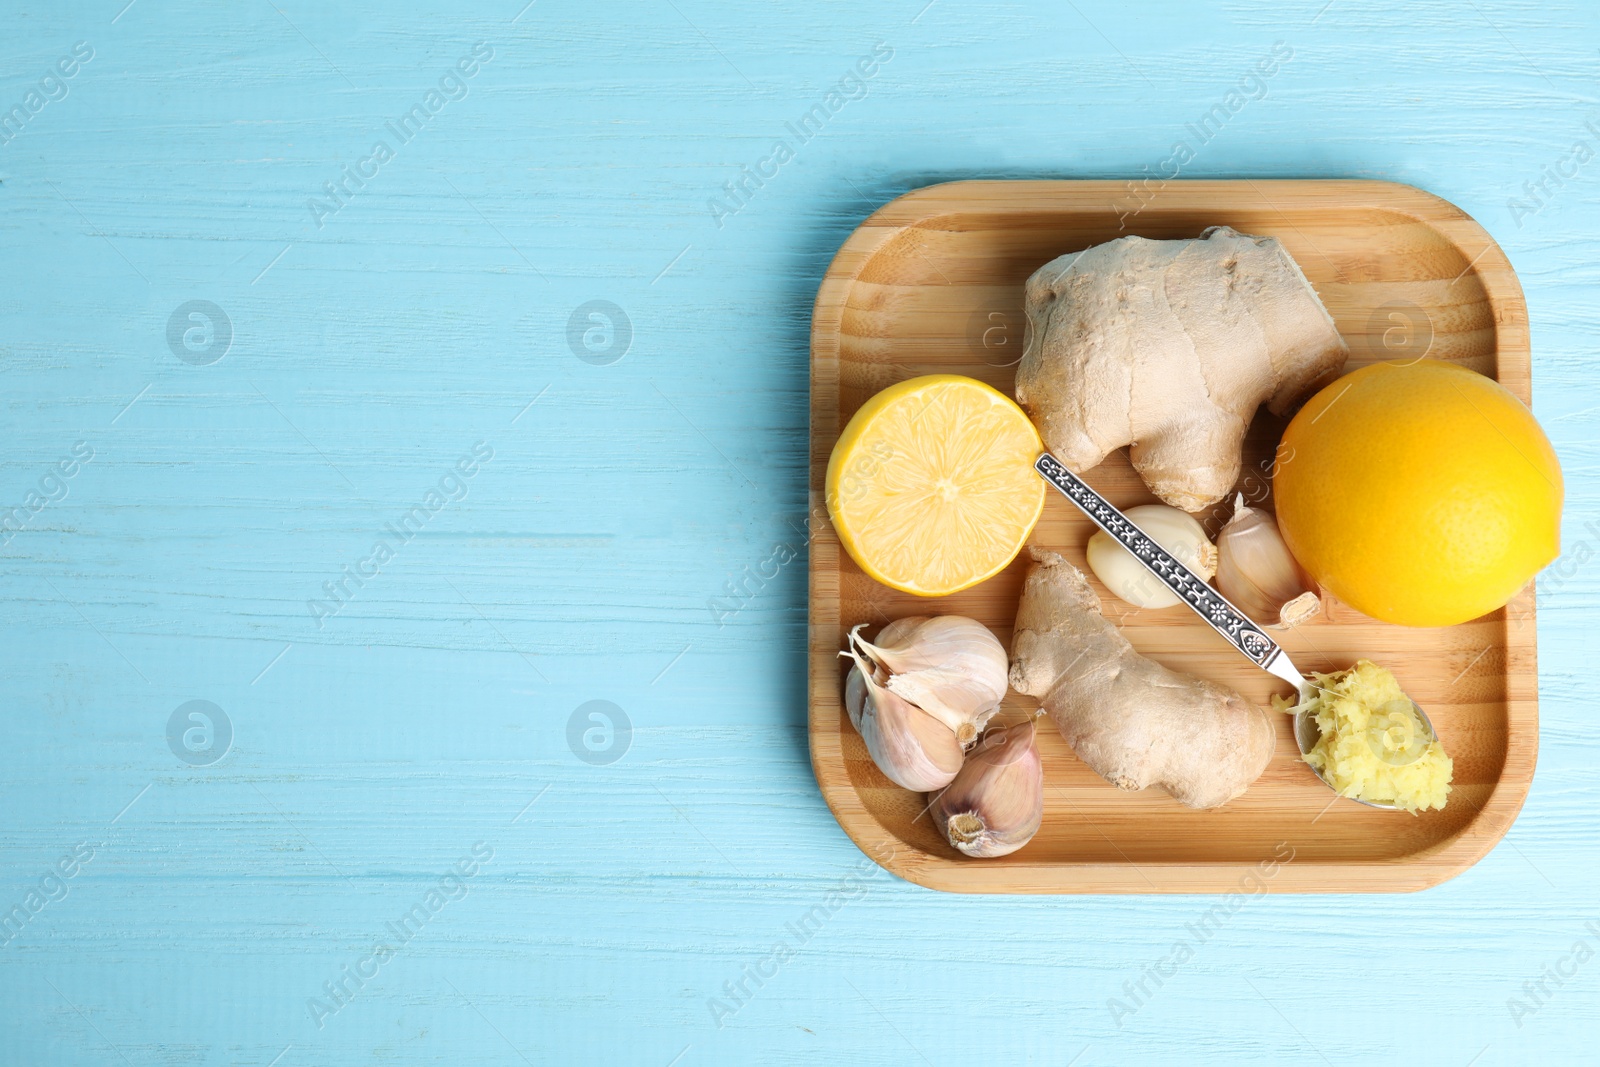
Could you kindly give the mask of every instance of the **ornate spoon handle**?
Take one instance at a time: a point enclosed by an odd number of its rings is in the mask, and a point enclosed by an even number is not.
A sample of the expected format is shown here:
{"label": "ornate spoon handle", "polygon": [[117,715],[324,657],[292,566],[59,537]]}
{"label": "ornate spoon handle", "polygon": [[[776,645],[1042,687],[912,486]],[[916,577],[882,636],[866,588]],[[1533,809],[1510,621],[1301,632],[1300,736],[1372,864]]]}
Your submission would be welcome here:
{"label": "ornate spoon handle", "polygon": [[1046,451],[1035,462],[1036,470],[1051,484],[1089,516],[1098,526],[1112,536],[1186,604],[1249,659],[1265,669],[1272,670],[1280,649],[1254,622],[1146,534],[1112,505]]}

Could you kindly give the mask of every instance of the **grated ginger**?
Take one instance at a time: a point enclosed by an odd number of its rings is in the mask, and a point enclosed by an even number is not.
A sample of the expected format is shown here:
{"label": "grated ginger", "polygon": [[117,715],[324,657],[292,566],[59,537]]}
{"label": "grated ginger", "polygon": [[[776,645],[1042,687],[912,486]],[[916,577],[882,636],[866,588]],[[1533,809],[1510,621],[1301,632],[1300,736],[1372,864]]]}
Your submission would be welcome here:
{"label": "grated ginger", "polygon": [[1287,713],[1313,712],[1322,737],[1304,759],[1344,797],[1397,806],[1412,813],[1445,807],[1454,766],[1438,740],[1429,740],[1428,732],[1391,672],[1363,658],[1347,671],[1313,675],[1317,693],[1304,704],[1293,704],[1286,698],[1274,697],[1274,707]]}

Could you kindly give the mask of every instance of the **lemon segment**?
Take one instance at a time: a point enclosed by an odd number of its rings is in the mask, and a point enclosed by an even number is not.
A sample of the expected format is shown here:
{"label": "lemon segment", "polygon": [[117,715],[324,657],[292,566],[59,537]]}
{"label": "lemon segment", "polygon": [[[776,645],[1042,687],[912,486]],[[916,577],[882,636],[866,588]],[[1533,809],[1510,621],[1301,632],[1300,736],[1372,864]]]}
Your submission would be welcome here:
{"label": "lemon segment", "polygon": [[1032,466],[1043,448],[1038,433],[1023,411],[1008,397],[976,379],[947,374],[918,377],[884,389],[866,402],[849,421],[832,452],[825,483],[829,513],[844,548],[867,575],[889,587],[921,596],[945,596],[981,582],[1002,570],[1019,553],[1043,510],[1046,486]]}

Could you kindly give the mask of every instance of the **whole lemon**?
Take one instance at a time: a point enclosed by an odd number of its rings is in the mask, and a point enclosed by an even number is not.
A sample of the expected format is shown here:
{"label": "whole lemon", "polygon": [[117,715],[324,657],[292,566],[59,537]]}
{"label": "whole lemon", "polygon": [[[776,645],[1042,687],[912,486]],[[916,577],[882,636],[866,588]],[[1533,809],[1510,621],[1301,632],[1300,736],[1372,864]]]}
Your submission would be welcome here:
{"label": "whole lemon", "polygon": [[1314,396],[1290,423],[1279,447],[1274,476],[1277,516],[1285,540],[1298,561],[1322,586],[1361,612],[1384,621],[1419,627],[1447,626],[1471,620],[1502,606],[1558,554],[1563,481],[1555,451],[1526,406],[1497,382],[1476,372],[1436,360],[1377,363],[1345,375]]}

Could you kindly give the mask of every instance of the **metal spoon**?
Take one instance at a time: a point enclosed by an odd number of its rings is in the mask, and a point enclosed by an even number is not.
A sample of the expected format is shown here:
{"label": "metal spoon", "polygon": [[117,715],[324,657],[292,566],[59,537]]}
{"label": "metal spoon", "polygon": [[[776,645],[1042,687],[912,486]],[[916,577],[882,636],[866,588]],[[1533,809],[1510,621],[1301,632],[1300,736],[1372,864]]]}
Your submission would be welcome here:
{"label": "metal spoon", "polygon": [[[1046,451],[1035,462],[1036,471],[1113,538],[1234,647],[1257,666],[1295,687],[1299,703],[1305,703],[1317,689],[1295,668],[1286,652],[1246,615],[1161,546],[1120,511]],[[1294,715],[1294,736],[1302,756],[1310,752],[1322,737],[1314,715],[1302,710]],[[1414,746],[1417,754],[1437,737],[1433,725],[1421,706],[1410,703],[1427,733],[1420,746]],[[1396,805],[1349,798],[1367,806],[1389,810],[1400,810]],[[1313,769],[1320,781],[1334,789],[1321,772]]]}

